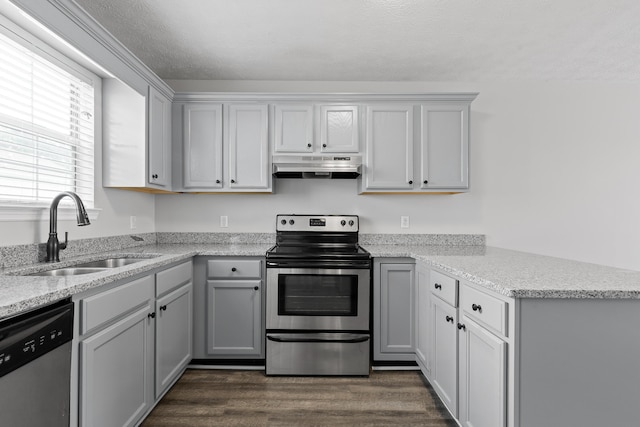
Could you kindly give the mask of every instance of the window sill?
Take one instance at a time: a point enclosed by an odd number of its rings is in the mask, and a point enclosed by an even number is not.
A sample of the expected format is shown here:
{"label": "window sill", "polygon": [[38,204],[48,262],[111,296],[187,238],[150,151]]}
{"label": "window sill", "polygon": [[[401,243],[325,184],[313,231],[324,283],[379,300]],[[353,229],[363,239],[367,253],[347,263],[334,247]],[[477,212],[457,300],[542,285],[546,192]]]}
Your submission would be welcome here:
{"label": "window sill", "polygon": [[[42,222],[49,221],[49,212],[50,206],[11,204],[0,204],[0,222],[21,221],[38,221]],[[58,220],[76,220],[76,209],[71,206],[63,206],[58,206],[57,215]],[[101,209],[92,208],[86,210],[92,222],[98,218]]]}

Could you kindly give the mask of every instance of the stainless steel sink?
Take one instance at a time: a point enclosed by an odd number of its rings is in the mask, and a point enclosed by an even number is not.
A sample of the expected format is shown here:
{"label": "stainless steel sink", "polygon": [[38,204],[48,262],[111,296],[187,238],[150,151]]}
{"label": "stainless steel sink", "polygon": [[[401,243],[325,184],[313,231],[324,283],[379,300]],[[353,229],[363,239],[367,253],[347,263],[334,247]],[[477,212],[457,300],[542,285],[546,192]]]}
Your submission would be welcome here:
{"label": "stainless steel sink", "polygon": [[75,267],[84,268],[114,268],[121,267],[142,261],[143,261],[149,258],[119,257],[111,258],[89,262],[84,263],[76,265]]}
{"label": "stainless steel sink", "polygon": [[150,255],[152,256],[132,257],[130,256],[114,257],[89,262],[85,262],[71,266],[59,268],[28,274],[32,276],[67,276],[87,274],[99,272],[114,268],[121,267],[153,258],[158,255]]}
{"label": "stainless steel sink", "polygon": [[62,268],[48,270],[30,274],[32,276],[67,276],[87,274],[99,272],[107,270],[107,268],[100,268],[78,267],[64,267]]}

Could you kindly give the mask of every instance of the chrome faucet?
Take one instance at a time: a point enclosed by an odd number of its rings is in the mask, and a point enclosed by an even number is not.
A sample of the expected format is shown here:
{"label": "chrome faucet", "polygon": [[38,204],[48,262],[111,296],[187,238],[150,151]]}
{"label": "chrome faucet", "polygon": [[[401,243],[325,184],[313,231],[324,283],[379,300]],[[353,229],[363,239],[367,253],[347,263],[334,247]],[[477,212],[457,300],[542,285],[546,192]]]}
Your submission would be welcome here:
{"label": "chrome faucet", "polygon": [[63,197],[68,196],[74,200],[76,207],[77,222],[78,226],[90,225],[89,218],[83,203],[78,195],[73,192],[62,192],[55,197],[52,202],[50,208],[50,230],[46,248],[46,262],[59,262],[59,251],[64,249],[67,247],[68,239],[68,232],[65,232],[65,239],[64,243],[59,243],[57,235],[57,208],[60,201]]}

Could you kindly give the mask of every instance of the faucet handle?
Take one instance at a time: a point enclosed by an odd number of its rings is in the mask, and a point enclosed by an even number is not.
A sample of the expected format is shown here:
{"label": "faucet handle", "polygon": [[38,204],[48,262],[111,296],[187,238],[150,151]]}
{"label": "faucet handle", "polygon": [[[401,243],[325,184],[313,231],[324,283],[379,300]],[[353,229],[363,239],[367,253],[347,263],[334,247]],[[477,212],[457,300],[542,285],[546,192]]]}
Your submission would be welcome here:
{"label": "faucet handle", "polygon": [[66,249],[68,241],[68,232],[65,231],[65,239],[64,243],[59,243],[59,249]]}

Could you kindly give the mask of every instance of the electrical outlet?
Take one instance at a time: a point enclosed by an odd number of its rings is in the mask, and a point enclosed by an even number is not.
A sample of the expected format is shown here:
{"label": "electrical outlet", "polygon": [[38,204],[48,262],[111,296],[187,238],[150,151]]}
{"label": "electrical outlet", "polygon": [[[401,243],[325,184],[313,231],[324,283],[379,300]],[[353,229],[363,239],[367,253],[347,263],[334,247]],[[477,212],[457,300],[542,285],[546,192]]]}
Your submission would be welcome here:
{"label": "electrical outlet", "polygon": [[132,229],[132,230],[137,228],[137,217],[135,216],[130,216],[130,229]]}
{"label": "electrical outlet", "polygon": [[228,216],[220,216],[220,227],[223,228],[227,228],[228,226]]}
{"label": "electrical outlet", "polygon": [[400,227],[403,228],[409,228],[410,221],[410,217],[408,216],[401,216]]}

